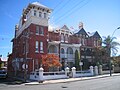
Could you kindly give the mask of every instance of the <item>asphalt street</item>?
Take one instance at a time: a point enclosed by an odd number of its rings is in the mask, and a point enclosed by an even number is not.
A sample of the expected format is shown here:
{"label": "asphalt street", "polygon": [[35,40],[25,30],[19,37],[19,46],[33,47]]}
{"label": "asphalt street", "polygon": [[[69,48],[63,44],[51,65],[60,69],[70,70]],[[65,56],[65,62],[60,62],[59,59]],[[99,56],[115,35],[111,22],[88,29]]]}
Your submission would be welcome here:
{"label": "asphalt street", "polygon": [[31,85],[27,85],[21,84],[23,85],[17,84],[13,84],[15,85],[4,83],[0,83],[0,90],[120,90],[120,76],[113,76],[109,77],[95,79],[87,80],[80,81],[70,82],[63,83],[49,84]]}

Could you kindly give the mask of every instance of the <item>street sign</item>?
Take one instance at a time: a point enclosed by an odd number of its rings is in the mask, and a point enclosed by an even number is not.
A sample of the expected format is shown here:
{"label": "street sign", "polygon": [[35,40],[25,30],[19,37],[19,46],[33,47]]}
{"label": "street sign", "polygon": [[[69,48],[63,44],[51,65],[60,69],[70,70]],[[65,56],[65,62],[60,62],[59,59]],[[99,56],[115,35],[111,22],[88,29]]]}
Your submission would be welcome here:
{"label": "street sign", "polygon": [[26,69],[28,68],[28,65],[26,63],[26,68],[25,68],[25,64],[23,64],[22,67],[24,69]]}
{"label": "street sign", "polygon": [[79,65],[82,66],[83,64],[83,62],[79,62]]}

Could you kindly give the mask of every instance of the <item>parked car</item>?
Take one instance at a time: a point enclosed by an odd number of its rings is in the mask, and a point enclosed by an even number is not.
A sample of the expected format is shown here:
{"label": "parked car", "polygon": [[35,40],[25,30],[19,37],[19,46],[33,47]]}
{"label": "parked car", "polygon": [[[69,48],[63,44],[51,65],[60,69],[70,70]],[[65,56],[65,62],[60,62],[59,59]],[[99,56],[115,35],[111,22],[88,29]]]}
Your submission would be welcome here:
{"label": "parked car", "polygon": [[6,78],[7,76],[7,71],[5,70],[0,70],[0,78]]}

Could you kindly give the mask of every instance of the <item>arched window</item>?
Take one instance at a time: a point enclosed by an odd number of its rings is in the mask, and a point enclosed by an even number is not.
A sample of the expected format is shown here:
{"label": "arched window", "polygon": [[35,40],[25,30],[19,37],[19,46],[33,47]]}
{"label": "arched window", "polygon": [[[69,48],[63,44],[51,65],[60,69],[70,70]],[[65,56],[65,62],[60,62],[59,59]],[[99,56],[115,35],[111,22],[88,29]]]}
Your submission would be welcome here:
{"label": "arched window", "polygon": [[61,48],[61,54],[64,54],[65,53],[63,48]]}
{"label": "arched window", "polygon": [[67,47],[67,54],[73,54],[73,50],[70,46],[68,49]]}
{"label": "arched window", "polygon": [[51,53],[57,53],[57,47],[54,45],[50,45],[52,46],[49,46],[48,52]]}

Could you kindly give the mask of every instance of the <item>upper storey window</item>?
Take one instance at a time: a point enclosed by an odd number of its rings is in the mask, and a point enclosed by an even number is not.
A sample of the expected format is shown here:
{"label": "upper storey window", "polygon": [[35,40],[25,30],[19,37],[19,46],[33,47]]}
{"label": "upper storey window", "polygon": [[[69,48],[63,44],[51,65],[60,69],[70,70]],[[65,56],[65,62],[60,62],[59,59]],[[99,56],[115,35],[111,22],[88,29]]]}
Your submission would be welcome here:
{"label": "upper storey window", "polygon": [[44,35],[44,27],[40,27],[40,32],[39,30],[40,35]]}
{"label": "upper storey window", "polygon": [[61,42],[64,42],[64,34],[61,34]]}
{"label": "upper storey window", "polygon": [[40,11],[39,13],[39,17],[42,17],[42,13]]}
{"label": "upper storey window", "polygon": [[37,11],[35,9],[34,11],[34,16],[36,16],[37,15]]}
{"label": "upper storey window", "polygon": [[39,35],[39,26],[36,26],[36,35]]}
{"label": "upper storey window", "polygon": [[38,45],[39,45],[38,41],[36,41],[35,48],[35,52],[39,53],[37,52],[39,52]]}
{"label": "upper storey window", "polygon": [[65,41],[68,42],[68,35],[65,35]]}
{"label": "upper storey window", "polygon": [[36,35],[44,35],[44,27],[36,26]]}
{"label": "upper storey window", "polygon": [[85,45],[85,39],[83,37],[81,43],[83,45]]}
{"label": "upper storey window", "polygon": [[47,18],[47,14],[45,12],[44,14],[44,18]]}

